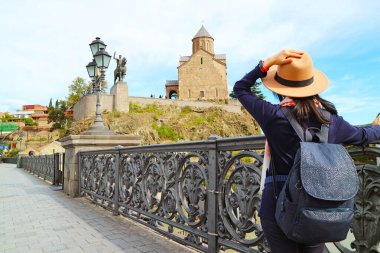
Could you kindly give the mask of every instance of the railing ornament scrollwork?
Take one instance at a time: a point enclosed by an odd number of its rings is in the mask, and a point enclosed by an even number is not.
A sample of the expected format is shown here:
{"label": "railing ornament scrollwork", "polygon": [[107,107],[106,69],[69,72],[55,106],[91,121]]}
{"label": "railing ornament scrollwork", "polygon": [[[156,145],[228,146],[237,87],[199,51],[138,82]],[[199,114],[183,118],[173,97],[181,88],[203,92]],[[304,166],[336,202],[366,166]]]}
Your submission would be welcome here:
{"label": "railing ornament scrollwork", "polygon": [[63,184],[63,154],[57,153],[51,155],[29,156],[24,156],[20,157],[21,161],[21,167],[30,172],[46,180],[51,182],[55,185]]}
{"label": "railing ornament scrollwork", "polygon": [[[270,252],[262,230],[258,213],[261,200],[260,189],[261,174],[265,136],[211,139],[204,141],[186,142],[169,144],[80,152],[79,156],[80,172],[80,186],[81,194],[90,197],[94,202],[156,230],[177,241],[195,248],[203,252],[229,251],[242,252]],[[380,171],[378,166],[367,164],[357,168],[361,186],[356,202],[356,212],[351,234],[347,241],[327,245],[330,252],[379,252],[380,234],[379,224],[380,216]],[[365,156],[368,161],[374,161],[373,157],[380,157],[379,147],[367,147]],[[362,149],[352,149],[351,156],[359,163],[364,159]]]}

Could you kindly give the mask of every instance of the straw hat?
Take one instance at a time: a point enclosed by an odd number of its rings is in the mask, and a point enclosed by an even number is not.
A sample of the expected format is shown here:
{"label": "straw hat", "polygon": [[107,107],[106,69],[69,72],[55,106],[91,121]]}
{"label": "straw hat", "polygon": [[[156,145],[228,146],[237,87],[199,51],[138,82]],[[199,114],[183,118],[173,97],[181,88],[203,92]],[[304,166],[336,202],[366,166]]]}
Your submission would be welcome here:
{"label": "straw hat", "polygon": [[270,90],[283,96],[294,97],[309,97],[320,93],[326,89],[328,85],[328,78],[320,71],[314,68],[311,57],[305,51],[301,58],[293,58],[291,63],[276,66],[272,66],[268,72],[266,77],[262,79],[263,84]]}

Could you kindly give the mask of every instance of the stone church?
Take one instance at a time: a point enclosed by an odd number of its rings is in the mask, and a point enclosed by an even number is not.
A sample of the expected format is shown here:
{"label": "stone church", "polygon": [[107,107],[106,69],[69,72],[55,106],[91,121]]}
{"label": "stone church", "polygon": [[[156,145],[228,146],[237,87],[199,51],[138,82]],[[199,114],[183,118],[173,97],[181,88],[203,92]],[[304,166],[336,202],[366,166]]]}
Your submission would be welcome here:
{"label": "stone church", "polygon": [[202,24],[202,26],[192,40],[192,56],[181,56],[179,61],[178,72],[178,80],[168,80],[165,85],[167,98],[175,98],[183,100],[214,99],[223,99],[228,98],[228,91],[226,67],[226,54],[214,54],[214,40]]}

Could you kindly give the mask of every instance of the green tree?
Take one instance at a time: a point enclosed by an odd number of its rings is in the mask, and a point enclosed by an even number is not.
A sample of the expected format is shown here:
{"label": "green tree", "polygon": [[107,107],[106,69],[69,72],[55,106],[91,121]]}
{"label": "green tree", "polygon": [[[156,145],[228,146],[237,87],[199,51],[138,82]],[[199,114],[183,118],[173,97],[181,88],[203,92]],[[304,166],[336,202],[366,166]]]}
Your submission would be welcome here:
{"label": "green tree", "polygon": [[[85,95],[92,93],[93,87],[92,82],[86,82],[85,78],[79,77],[78,77],[73,80],[71,85],[69,85],[69,94],[67,100],[67,105],[72,107],[73,106]],[[101,87],[101,92],[105,92],[106,88],[107,90],[107,85],[106,81],[103,81]]]}
{"label": "green tree", "polygon": [[49,105],[48,109],[51,110],[53,109],[52,100],[52,98],[50,98]]}
{"label": "green tree", "polygon": [[17,156],[20,151],[18,148],[14,148],[10,150],[3,156],[8,157],[17,157]]}
{"label": "green tree", "polygon": [[84,78],[78,77],[73,80],[71,85],[69,85],[69,94],[67,100],[67,104],[70,106],[74,106],[80,99],[82,97],[85,95],[90,93],[91,91],[91,84],[87,83],[86,82]]}
{"label": "green tree", "polygon": [[12,118],[14,118],[8,113],[4,113],[1,119],[2,122],[7,122]]}
{"label": "green tree", "polygon": [[67,106],[67,105],[66,101],[62,100],[58,101],[57,99],[56,104],[56,105],[50,112],[49,110],[48,121],[49,123],[53,122],[53,124],[51,130],[60,129],[66,131],[70,128],[71,124],[71,119],[66,116],[65,113]]}
{"label": "green tree", "polygon": [[[259,86],[263,83],[259,81],[256,81],[254,85],[250,89],[252,93],[256,95],[257,97],[261,99],[265,99],[265,97],[260,89],[260,87]],[[235,91],[230,91],[232,92],[228,95],[232,98],[235,98],[236,100],[236,96],[234,92]]]}
{"label": "green tree", "polygon": [[31,118],[24,118],[24,122],[26,126],[37,126],[38,125],[37,122],[36,122]]}

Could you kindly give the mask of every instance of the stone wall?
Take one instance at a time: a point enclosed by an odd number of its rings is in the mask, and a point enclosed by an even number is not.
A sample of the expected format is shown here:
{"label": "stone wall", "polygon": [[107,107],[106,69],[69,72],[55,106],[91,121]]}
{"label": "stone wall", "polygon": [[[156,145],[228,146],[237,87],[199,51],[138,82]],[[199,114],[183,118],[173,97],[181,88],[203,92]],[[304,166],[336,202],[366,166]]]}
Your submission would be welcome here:
{"label": "stone wall", "polygon": [[[127,83],[123,82],[119,82],[112,86],[109,94],[101,94],[101,111],[105,111],[105,110],[109,111],[116,110],[123,112],[129,112],[128,92],[128,88]],[[96,105],[96,94],[88,94],[81,98],[75,105],[73,111],[73,116],[74,120],[81,120],[95,115]]]}
{"label": "stone wall", "polygon": [[[96,94],[88,94],[90,95],[86,95],[79,100],[75,105],[73,111],[73,116],[74,120],[79,120],[93,116],[95,116],[96,102]],[[102,93],[100,103],[101,101],[101,111],[108,110],[108,111],[112,111],[113,107],[113,103],[114,97],[113,95],[103,94]]]}
{"label": "stone wall", "polygon": [[[219,107],[226,111],[236,113],[241,113],[241,104],[236,100],[220,100],[219,102],[215,102],[198,100],[177,100],[153,98],[137,97],[128,96],[128,92],[126,83],[122,84],[118,83],[111,88],[110,94],[101,94],[101,111],[109,111],[116,110],[122,112],[129,112],[129,103],[131,102],[142,105],[155,104],[170,105],[182,107],[188,106],[192,107],[207,108],[215,106],[215,107]],[[81,120],[95,115],[96,105],[96,94],[90,94],[81,98],[74,106],[73,113],[74,120]]]}
{"label": "stone wall", "polygon": [[220,102],[203,101],[193,100],[194,101],[188,100],[183,100],[161,99],[156,98],[134,97],[129,97],[129,102],[131,102],[142,105],[155,104],[168,105],[172,105],[182,107],[188,106],[192,107],[205,108],[213,107],[213,106],[222,108],[223,110],[234,113],[240,113],[243,111],[241,110],[242,106],[238,100],[230,100],[232,99],[226,100],[228,104]]}

